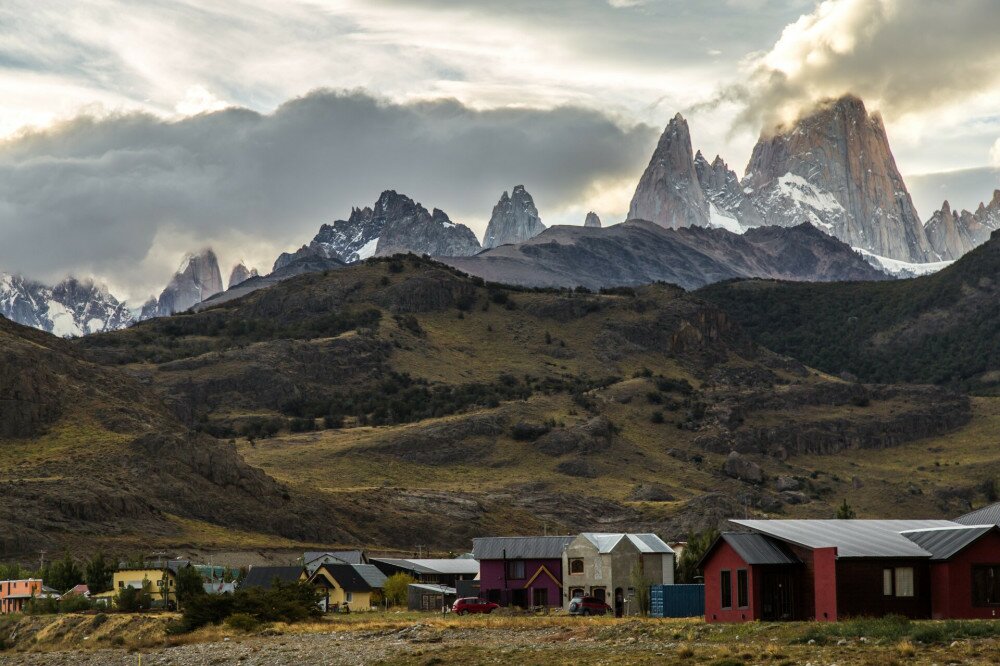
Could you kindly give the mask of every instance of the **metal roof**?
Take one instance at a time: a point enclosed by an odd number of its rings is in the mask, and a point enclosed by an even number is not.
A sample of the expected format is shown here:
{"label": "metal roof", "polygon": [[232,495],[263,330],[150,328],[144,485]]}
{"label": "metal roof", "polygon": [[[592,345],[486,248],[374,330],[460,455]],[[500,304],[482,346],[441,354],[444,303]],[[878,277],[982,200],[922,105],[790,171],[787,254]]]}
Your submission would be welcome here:
{"label": "metal roof", "polygon": [[388,577],[374,565],[370,564],[362,564],[360,565],[351,565],[358,573],[372,588],[379,589],[383,588],[385,582]]}
{"label": "metal roof", "polygon": [[817,548],[836,547],[838,558],[930,557],[931,553],[903,535],[902,532],[933,528],[950,528],[961,527],[956,522],[944,520],[732,520],[734,524],[786,541],[812,549]]}
{"label": "metal roof", "polygon": [[946,560],[953,556],[991,530],[997,529],[997,525],[978,525],[974,526],[960,526],[949,528],[940,528],[906,531],[902,534],[925,550],[931,553],[931,560]]}
{"label": "metal roof", "polygon": [[781,543],[762,534],[756,533],[748,533],[726,532],[721,535],[722,539],[731,546],[742,559],[749,565],[781,565],[798,564],[799,560],[784,547]]}
{"label": "metal roof", "polygon": [[582,533],[581,535],[592,543],[602,553],[611,553],[622,539],[627,539],[642,553],[673,553],[672,549],[656,535],[651,533],[636,534],[622,533]]}
{"label": "metal roof", "polygon": [[417,573],[426,574],[461,575],[474,575],[479,573],[479,562],[469,558],[455,558],[451,559],[441,558],[410,559],[388,558],[375,558],[374,561],[383,562],[398,567],[412,570]]}
{"label": "metal roof", "polygon": [[310,582],[316,581],[320,575],[320,572],[325,570],[345,591],[358,592],[364,592],[369,591],[375,588],[359,570],[363,565],[335,564],[325,564],[321,565],[311,577]]}
{"label": "metal roof", "polygon": [[457,594],[456,588],[443,585],[433,584],[425,584],[415,583],[410,585],[407,587],[423,591],[448,595],[453,595]]}
{"label": "metal roof", "polygon": [[966,525],[1000,525],[1000,501],[963,515],[955,519],[956,522]]}
{"label": "metal roof", "polygon": [[560,559],[566,546],[573,540],[574,536],[535,536],[531,537],[486,537],[473,539],[473,552],[476,560],[501,559],[505,557],[509,559]]}

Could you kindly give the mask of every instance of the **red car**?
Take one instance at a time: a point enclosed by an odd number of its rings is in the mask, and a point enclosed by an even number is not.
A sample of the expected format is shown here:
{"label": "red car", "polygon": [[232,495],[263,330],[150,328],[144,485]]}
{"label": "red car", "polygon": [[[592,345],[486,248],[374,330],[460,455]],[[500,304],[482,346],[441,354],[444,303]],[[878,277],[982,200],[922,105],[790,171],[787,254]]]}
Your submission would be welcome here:
{"label": "red car", "polygon": [[483,599],[475,598],[459,598],[453,603],[451,611],[459,615],[482,613],[489,614],[500,606],[497,604]]}
{"label": "red car", "polygon": [[595,597],[588,597],[574,597],[569,604],[569,614],[586,616],[593,615],[604,615],[613,611],[611,607],[603,601]]}

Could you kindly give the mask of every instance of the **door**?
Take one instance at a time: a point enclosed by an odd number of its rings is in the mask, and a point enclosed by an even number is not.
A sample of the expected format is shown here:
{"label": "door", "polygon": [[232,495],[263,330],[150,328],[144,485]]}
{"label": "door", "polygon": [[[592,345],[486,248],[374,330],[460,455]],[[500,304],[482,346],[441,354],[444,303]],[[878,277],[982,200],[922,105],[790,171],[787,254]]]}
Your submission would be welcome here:
{"label": "door", "polygon": [[761,589],[762,593],[762,619],[766,621],[783,620],[789,620],[794,619],[793,604],[793,577],[791,572],[778,570],[776,571],[767,571],[763,572]]}
{"label": "door", "polygon": [[533,591],[533,600],[532,605],[536,607],[548,607],[548,588],[535,588]]}
{"label": "door", "polygon": [[596,598],[600,601],[606,603],[606,592],[604,588],[592,588],[592,596]]}
{"label": "door", "polygon": [[528,604],[528,591],[524,589],[516,589],[511,591],[511,606],[522,608],[527,608]]}
{"label": "door", "polygon": [[624,593],[622,588],[616,588],[614,598],[614,609],[615,617],[623,617],[624,613]]}

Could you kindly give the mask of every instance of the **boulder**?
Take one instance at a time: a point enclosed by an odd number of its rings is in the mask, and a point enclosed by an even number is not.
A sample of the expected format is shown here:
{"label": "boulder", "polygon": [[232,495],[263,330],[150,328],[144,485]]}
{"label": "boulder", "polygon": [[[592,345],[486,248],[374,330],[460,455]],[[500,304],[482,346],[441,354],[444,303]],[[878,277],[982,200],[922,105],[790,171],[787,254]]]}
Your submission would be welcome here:
{"label": "boulder", "polygon": [[736,451],[732,451],[727,458],[723,466],[723,471],[726,475],[744,482],[755,484],[759,484],[763,483],[765,476],[763,469],[755,463],[745,458]]}
{"label": "boulder", "polygon": [[776,479],[775,487],[779,492],[792,491],[797,491],[801,489],[801,485],[799,481],[793,477],[787,476],[781,476]]}
{"label": "boulder", "polygon": [[667,501],[671,501],[676,498],[661,485],[656,483],[640,483],[634,487],[628,498],[630,501],[651,501],[656,502]]}

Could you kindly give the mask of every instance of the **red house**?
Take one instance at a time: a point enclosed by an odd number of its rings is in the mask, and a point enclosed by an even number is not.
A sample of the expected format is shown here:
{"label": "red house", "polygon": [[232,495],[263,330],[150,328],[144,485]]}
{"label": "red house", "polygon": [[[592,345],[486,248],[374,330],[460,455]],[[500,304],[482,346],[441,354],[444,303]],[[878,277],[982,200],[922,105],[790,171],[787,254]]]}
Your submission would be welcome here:
{"label": "red house", "polygon": [[831,621],[846,617],[896,614],[914,618],[993,618],[1000,612],[1000,528],[994,523],[976,524],[976,517],[963,516],[955,521],[941,520],[735,520],[731,522],[747,531],[723,533],[707,551],[700,564],[705,576],[706,620],[710,622],[739,622],[757,620],[808,620]]}
{"label": "red house", "polygon": [[570,536],[536,536],[532,537],[495,537],[477,538],[473,540],[473,554],[480,566],[480,596],[502,606],[529,607],[559,607],[563,605],[562,582],[562,552],[574,537]]}

